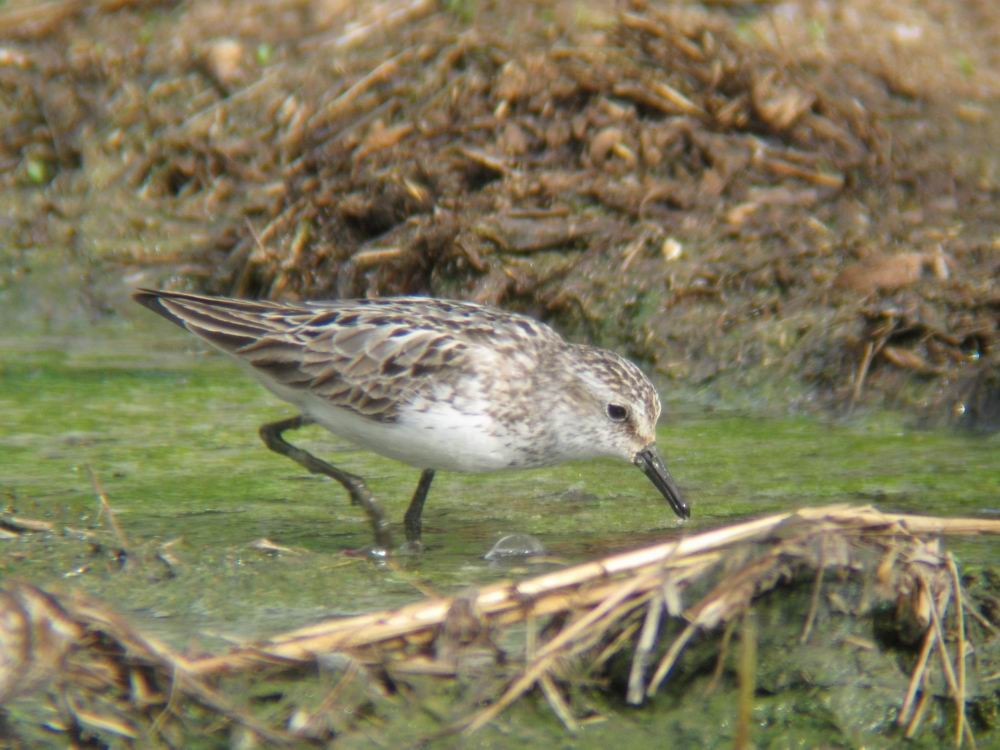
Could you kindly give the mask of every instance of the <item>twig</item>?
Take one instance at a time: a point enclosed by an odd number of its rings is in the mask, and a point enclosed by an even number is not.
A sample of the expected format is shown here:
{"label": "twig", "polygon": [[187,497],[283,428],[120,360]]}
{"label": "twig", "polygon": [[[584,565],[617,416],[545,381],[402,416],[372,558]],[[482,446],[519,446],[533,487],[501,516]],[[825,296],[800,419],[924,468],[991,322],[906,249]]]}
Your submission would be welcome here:
{"label": "twig", "polygon": [[855,405],[860,398],[864,383],[874,355],[874,344],[868,340],[865,344],[864,352],[855,375],[855,380],[850,401],[850,406]]}
{"label": "twig", "polygon": [[549,674],[545,673],[539,679],[539,683],[545,696],[553,711],[564,725],[567,730],[574,734],[578,732],[579,726],[566,702]]}
{"label": "twig", "polygon": [[934,632],[929,628],[925,634],[917,661],[910,678],[907,691],[896,721],[898,726],[905,726],[910,719],[913,703],[917,693],[924,679],[928,658],[933,644]]}
{"label": "twig", "polygon": [[795,177],[819,186],[837,189],[843,188],[844,178],[843,174],[804,169],[797,165],[772,157],[761,157],[757,162],[767,170],[781,177]]}
{"label": "twig", "polygon": [[646,696],[652,697],[669,672],[680,653],[699,628],[696,624],[690,623],[685,629],[674,641],[661,660],[646,690]]}
{"label": "twig", "polygon": [[526,619],[525,642],[525,663],[529,662],[534,656],[537,648],[538,628],[537,619],[533,613],[529,613]]}
{"label": "twig", "polygon": [[370,268],[398,258],[404,255],[408,252],[405,248],[397,247],[392,247],[388,248],[376,248],[361,250],[356,253],[351,257],[351,260],[359,270],[366,270]]}
{"label": "twig", "polygon": [[955,598],[957,653],[957,680],[959,693],[962,697],[959,714],[957,718],[955,732],[955,746],[960,746],[967,723],[964,710],[966,690],[966,667],[965,663],[966,653],[965,628],[964,621],[964,607],[961,583],[956,563],[952,555],[949,551],[946,555],[946,566],[952,578],[952,586]]}
{"label": "twig", "polygon": [[866,342],[864,352],[856,374],[854,386],[849,406],[853,407],[860,399],[863,387],[872,362],[875,356],[882,350],[892,334],[895,330],[895,325],[878,338],[877,343],[870,340]]}
{"label": "twig", "polygon": [[1000,629],[987,619],[970,604],[965,604],[965,611],[983,627],[991,633],[994,637],[1000,634]]}
{"label": "twig", "polygon": [[109,524],[118,540],[120,549],[127,554],[129,545],[123,530],[118,523],[115,515],[111,507],[107,496],[96,473],[88,464],[87,469],[91,479],[94,490],[100,502],[100,512],[98,518],[100,518],[101,513],[106,514]]}
{"label": "twig", "polygon": [[915,736],[923,717],[926,706],[931,696],[931,692],[925,691],[921,695],[911,720],[908,724],[904,732],[904,738],[909,739]]}
{"label": "twig", "polygon": [[736,735],[733,743],[736,750],[748,750],[751,746],[751,732],[753,701],[756,685],[757,649],[757,639],[756,618],[753,610],[749,608],[744,615],[742,632],[740,638],[740,654],[738,674],[738,698],[736,724]]}
{"label": "twig", "polygon": [[825,567],[825,545],[821,544],[817,564],[817,568],[810,605],[800,638],[800,644],[806,644],[809,640],[818,609]]}
{"label": "twig", "polygon": [[638,642],[635,649],[631,666],[627,691],[627,702],[634,705],[642,704],[643,698],[645,669],[650,655],[657,642],[657,635],[664,607],[664,598],[661,590],[653,596],[647,606],[646,614]]}
{"label": "twig", "polygon": [[[919,580],[929,598],[933,630],[935,634],[935,640],[946,681],[956,704],[956,722],[962,730],[956,743],[956,747],[961,747],[961,741],[963,734],[969,741],[971,746],[975,748],[976,744],[970,728],[965,719],[965,698],[964,691],[960,691],[956,677],[948,652],[941,621],[943,613],[938,611],[938,604],[927,581],[921,576]],[[959,658],[964,660],[964,655],[959,654]],[[946,601],[943,608],[947,606]]]}
{"label": "twig", "polygon": [[591,668],[596,670],[601,668],[610,657],[619,652],[624,643],[630,641],[632,637],[641,625],[639,622],[632,622],[625,626],[622,630],[616,637],[601,650],[591,663]]}
{"label": "twig", "polygon": [[726,624],[718,651],[715,667],[710,680],[702,695],[708,696],[715,690],[724,670],[725,664],[725,658],[728,652],[729,645],[736,626],[736,621],[732,620]]}
{"label": "twig", "polygon": [[385,60],[349,87],[310,119],[309,129],[314,130],[327,124],[346,112],[352,104],[360,98],[365,92],[382,82],[390,79],[394,76],[403,64],[408,62],[414,57],[414,50],[406,49],[390,58]]}

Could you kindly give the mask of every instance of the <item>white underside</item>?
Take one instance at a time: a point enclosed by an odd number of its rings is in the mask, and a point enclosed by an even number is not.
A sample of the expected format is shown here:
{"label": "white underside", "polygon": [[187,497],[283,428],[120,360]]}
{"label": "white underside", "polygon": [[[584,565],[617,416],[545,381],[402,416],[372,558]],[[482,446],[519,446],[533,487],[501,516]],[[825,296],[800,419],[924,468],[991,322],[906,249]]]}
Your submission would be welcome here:
{"label": "white underside", "polygon": [[488,472],[511,467],[518,455],[509,449],[510,440],[497,435],[497,425],[487,414],[486,405],[464,404],[464,413],[453,408],[446,402],[435,402],[425,411],[407,410],[394,422],[378,422],[346,409],[335,407],[327,400],[305,391],[283,387],[261,377],[250,368],[260,382],[279,397],[297,406],[302,413],[333,433],[369,450],[419,468],[467,472]]}
{"label": "white underside", "polygon": [[[502,442],[490,434],[486,417],[473,417],[444,408],[429,412],[403,414],[397,422],[380,423],[324,403],[303,405],[303,410],[318,423],[334,433],[375,452],[420,468],[426,468],[468,472],[491,471],[508,467],[515,456],[505,449]],[[316,403],[322,400],[311,397]]]}

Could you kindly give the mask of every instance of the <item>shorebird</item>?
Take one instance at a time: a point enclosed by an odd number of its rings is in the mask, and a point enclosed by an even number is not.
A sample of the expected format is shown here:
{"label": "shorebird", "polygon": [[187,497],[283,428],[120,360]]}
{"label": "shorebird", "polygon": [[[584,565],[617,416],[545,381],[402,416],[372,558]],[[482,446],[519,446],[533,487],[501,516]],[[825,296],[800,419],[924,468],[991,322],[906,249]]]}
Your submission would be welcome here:
{"label": "shorebird", "polygon": [[362,479],[285,441],[284,432],[313,423],[370,450],[423,470],[403,521],[408,543],[420,543],[422,510],[436,470],[478,472],[546,466],[570,460],[615,456],[641,468],[680,518],[691,513],[655,446],[655,429],[661,408],[655,388],[635,365],[611,351],[566,341],[550,327],[527,316],[467,302],[417,297],[342,300],[293,304],[243,300],[140,288],[133,299],[235,359],[274,394],[298,408],[299,415],[263,425],[259,434],[269,449],[293,459],[309,471],[335,479],[367,513],[378,549],[389,550],[392,539],[383,509]]}

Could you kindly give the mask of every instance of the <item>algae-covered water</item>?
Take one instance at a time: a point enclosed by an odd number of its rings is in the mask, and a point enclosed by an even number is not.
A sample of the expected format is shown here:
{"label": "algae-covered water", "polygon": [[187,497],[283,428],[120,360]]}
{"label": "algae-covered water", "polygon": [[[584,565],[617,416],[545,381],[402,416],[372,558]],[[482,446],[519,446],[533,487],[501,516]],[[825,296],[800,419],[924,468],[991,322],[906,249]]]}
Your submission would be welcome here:
{"label": "algae-covered water", "polygon": [[[96,319],[63,319],[0,341],[0,493],[8,513],[52,523],[53,532],[22,533],[0,541],[0,577],[15,576],[61,591],[80,590],[96,595],[137,624],[177,647],[221,648],[231,640],[263,636],[328,617],[390,607],[420,598],[428,589],[449,594],[496,579],[532,575],[559,565],[756,515],[827,503],[875,504],[880,510],[993,517],[999,512],[1000,466],[997,438],[912,428],[905,415],[862,415],[839,421],[814,415],[780,416],[704,406],[705,397],[662,384],[666,416],[660,429],[659,445],[692,506],[692,520],[681,523],[642,474],[627,464],[608,461],[573,463],[549,469],[479,475],[438,474],[424,513],[425,551],[382,566],[355,552],[371,543],[368,524],[338,486],[265,449],[255,432],[260,424],[293,413],[224,358],[207,350],[187,335],[126,301],[123,292],[120,306]],[[366,477],[396,523],[396,536],[402,539],[401,518],[418,476],[417,470],[360,450],[313,426],[293,435],[304,446]],[[613,721],[586,730],[586,743],[601,743],[624,730],[642,745],[668,724],[697,738],[701,729],[667,712],[636,713],[604,704],[600,710]],[[544,556],[498,563],[483,558],[497,540],[509,533],[534,535],[548,550]],[[952,541],[949,546],[967,568],[997,560],[991,541]],[[113,533],[96,495],[104,492],[125,539]],[[521,726],[527,737],[559,736],[561,728],[547,715],[542,734]],[[503,746],[502,735],[484,735],[486,745]]]}
{"label": "algae-covered water", "polygon": [[[1000,470],[996,438],[907,428],[905,416],[868,416],[837,422],[815,416],[779,417],[703,409],[663,388],[667,414],[658,443],[693,508],[691,520],[682,524],[640,472],[614,460],[573,463],[547,469],[476,475],[438,473],[425,510],[425,554],[402,559],[402,571],[380,568],[350,553],[371,544],[369,525],[338,486],[265,449],[255,432],[261,423],[294,413],[221,356],[205,350],[188,335],[138,309],[126,318],[114,317],[70,335],[5,340],[0,351],[0,406],[6,426],[0,440],[0,487],[6,507],[19,515],[56,522],[56,528],[103,528],[93,477],[104,491],[136,557],[153,559],[165,542],[176,565],[154,588],[122,587],[118,569],[69,536],[28,534],[6,542],[0,569],[46,583],[73,576],[74,584],[112,600],[119,607],[165,621],[164,632],[185,640],[194,631],[227,633],[232,628],[260,634],[322,615],[392,606],[418,596],[409,575],[443,592],[634,546],[682,529],[687,533],[753,515],[829,503],[874,504],[882,510],[951,515],[996,515]],[[419,473],[415,469],[355,448],[315,426],[294,434],[293,440],[365,477],[386,506],[401,539],[401,518]],[[497,565],[483,556],[501,536],[512,533],[536,535],[550,553],[542,561]],[[255,551],[254,542],[265,538],[289,552]]]}

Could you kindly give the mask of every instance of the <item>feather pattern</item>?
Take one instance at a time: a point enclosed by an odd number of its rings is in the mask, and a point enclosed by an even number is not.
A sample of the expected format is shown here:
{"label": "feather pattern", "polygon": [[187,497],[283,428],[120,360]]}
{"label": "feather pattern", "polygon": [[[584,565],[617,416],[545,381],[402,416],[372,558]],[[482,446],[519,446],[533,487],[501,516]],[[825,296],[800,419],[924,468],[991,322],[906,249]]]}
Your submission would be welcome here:
{"label": "feather pattern", "polygon": [[179,292],[140,290],[135,296],[139,302],[247,364],[280,387],[306,391],[327,401],[332,405],[381,422],[394,422],[401,407],[438,388],[473,372],[485,349],[497,338],[517,341],[527,349],[566,344],[550,327],[525,316],[503,312],[472,303],[415,297],[350,300],[289,305],[218,298]]}

